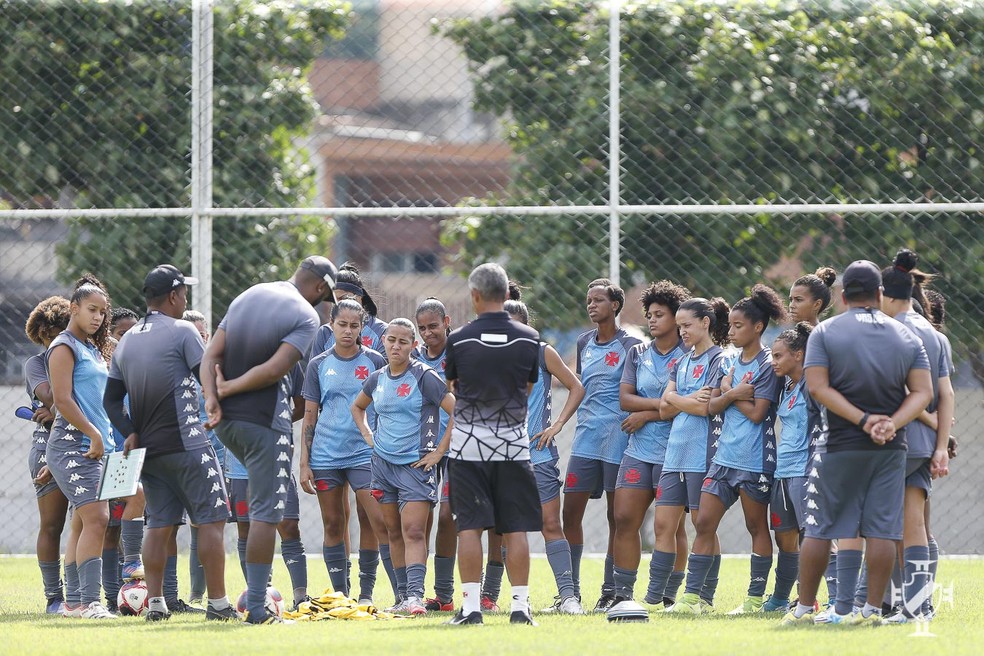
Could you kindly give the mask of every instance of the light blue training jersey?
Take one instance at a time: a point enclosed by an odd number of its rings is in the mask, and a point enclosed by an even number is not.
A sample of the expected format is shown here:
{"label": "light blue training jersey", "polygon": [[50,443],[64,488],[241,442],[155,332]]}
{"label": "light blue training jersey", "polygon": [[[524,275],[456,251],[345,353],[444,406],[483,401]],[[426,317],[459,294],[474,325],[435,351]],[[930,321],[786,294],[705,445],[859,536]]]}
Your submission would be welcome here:
{"label": "light blue training jersey", "polygon": [[774,478],[789,478],[806,476],[809,456],[810,430],[808,416],[807,396],[805,392],[805,378],[790,387],[784,385],[780,395],[777,410],[777,415],[781,424],[777,449],[777,463]]}
{"label": "light blue training jersey", "polygon": [[[72,351],[74,359],[72,396],[89,422],[93,424],[101,435],[105,452],[112,452],[115,448],[111,423],[103,405],[103,398],[108,377],[108,366],[100,351],[92,344],[79,340],[67,330],[59,334],[51,343],[45,355],[45,365],[49,381],[51,377],[50,366],[50,357],[54,349],[61,345],[67,345]],[[88,451],[91,440],[63,417],[56,407],[56,414],[48,440],[47,448],[62,451]]]}
{"label": "light blue training jersey", "polygon": [[[711,445],[715,437],[712,431],[710,417],[679,412],[673,419],[668,439],[663,472],[685,472],[706,473],[710,463]],[[724,357],[721,347],[714,345],[699,356],[695,356],[693,350],[689,351],[676,363],[671,371],[671,379],[675,381],[677,395],[687,396],[704,387],[711,387],[718,376]]]}
{"label": "light blue training jersey", "polygon": [[722,380],[734,366],[733,386],[747,382],[754,386],[754,399],[768,399],[769,407],[764,420],[757,423],[752,421],[733,403],[724,410],[722,430],[713,463],[743,471],[772,474],[776,467],[776,450],[774,426],[777,400],[780,389],[780,383],[771,366],[771,349],[763,348],[750,362],[743,362],[740,351],[721,365],[714,387],[719,388]]}
{"label": "light blue training jersey", "polygon": [[[622,375],[621,384],[634,386],[636,395],[650,399],[661,398],[668,384],[673,368],[686,354],[681,340],[666,353],[660,353],[653,341],[648,344],[640,344],[630,349],[627,362]],[[625,454],[640,461],[652,464],[664,464],[666,449],[673,420],[649,421],[630,436]]]}

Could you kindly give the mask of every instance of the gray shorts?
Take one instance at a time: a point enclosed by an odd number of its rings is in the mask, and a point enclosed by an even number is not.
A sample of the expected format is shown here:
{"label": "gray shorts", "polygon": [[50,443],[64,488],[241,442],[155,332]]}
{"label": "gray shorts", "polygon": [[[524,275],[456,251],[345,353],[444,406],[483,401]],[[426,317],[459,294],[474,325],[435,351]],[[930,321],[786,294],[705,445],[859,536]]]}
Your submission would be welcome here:
{"label": "gray shorts", "polygon": [[[39,444],[33,442],[30,450],[28,460],[29,469],[32,481],[36,478],[41,469],[46,463],[46,457],[45,450],[46,444],[43,442]],[[45,496],[58,488],[57,482],[53,478],[43,485],[34,484],[36,497],[40,498]]]}
{"label": "gray shorts", "polygon": [[878,451],[870,450],[841,451],[814,455],[808,477],[805,531],[807,537],[828,540],[860,537],[893,540],[900,540],[902,536],[905,477],[905,450],[887,449]]}
{"label": "gray shorts", "polygon": [[[228,522],[233,523],[241,522],[246,523],[250,521],[249,483],[248,479],[233,479],[225,478],[226,486],[229,496],[229,505],[230,511]],[[299,509],[299,499],[295,479],[291,476],[287,489],[286,503],[283,515],[283,520],[299,520],[300,516]]]}
{"label": "gray shorts", "polygon": [[932,477],[930,469],[931,458],[907,458],[906,463],[906,476],[905,483],[906,487],[912,487],[924,490],[927,499],[931,496],[932,490]]}
{"label": "gray shorts", "polygon": [[640,489],[654,491],[658,485],[662,473],[663,465],[644,462],[626,454],[619,468],[616,488]]}
{"label": "gray shorts", "polygon": [[694,511],[699,508],[701,489],[704,479],[704,474],[693,472],[669,472],[664,470],[661,474],[655,493],[656,505],[683,507]]}
{"label": "gray shorts", "polygon": [[438,472],[437,467],[428,472],[408,464],[404,465],[393,464],[374,454],[371,462],[372,474],[371,490],[373,496],[379,503],[386,504],[398,503],[401,510],[407,502],[424,502],[436,505],[438,497]]}
{"label": "gray shorts", "polygon": [[615,490],[618,477],[619,465],[596,459],[591,459],[572,455],[569,460],[564,492],[569,493],[590,492],[590,498],[601,498],[603,492],[611,492]]}
{"label": "gray shorts", "polygon": [[146,460],[141,475],[146,501],[145,515],[147,528],[152,529],[183,524],[185,510],[191,523],[198,526],[218,522],[225,522],[229,516],[229,503],[220,467],[211,444],[188,451],[159,456]]}
{"label": "gray shorts", "polygon": [[80,507],[91,503],[98,502],[98,491],[103,469],[103,460],[95,460],[84,457],[85,451],[79,450],[62,451],[49,448],[46,452],[46,463],[58,487],[68,500],[72,507]]}
{"label": "gray shorts", "polygon": [[754,501],[764,506],[769,504],[771,496],[772,476],[768,474],[737,469],[716,464],[712,464],[703,481],[701,491],[718,497],[726,509],[730,507],[739,499],[739,495],[742,490]]}
{"label": "gray shorts", "polygon": [[218,424],[216,431],[221,441],[245,467],[249,476],[248,497],[248,513],[251,520],[277,524],[283,519],[286,508],[289,484],[291,477],[291,443],[290,436],[257,424],[240,420],[226,419]]}
{"label": "gray shorts", "polygon": [[363,490],[371,488],[371,463],[364,464],[342,469],[313,469],[316,491],[327,491],[343,485],[347,482],[353,490]]}
{"label": "gray shorts", "polygon": [[789,478],[775,479],[772,488],[770,504],[770,525],[775,532],[796,531],[800,530],[804,524],[806,505],[806,477],[793,477]]}
{"label": "gray shorts", "polygon": [[555,459],[553,460],[537,463],[533,465],[533,469],[538,493],[541,505],[545,504],[558,498],[560,494],[561,488],[559,461]]}

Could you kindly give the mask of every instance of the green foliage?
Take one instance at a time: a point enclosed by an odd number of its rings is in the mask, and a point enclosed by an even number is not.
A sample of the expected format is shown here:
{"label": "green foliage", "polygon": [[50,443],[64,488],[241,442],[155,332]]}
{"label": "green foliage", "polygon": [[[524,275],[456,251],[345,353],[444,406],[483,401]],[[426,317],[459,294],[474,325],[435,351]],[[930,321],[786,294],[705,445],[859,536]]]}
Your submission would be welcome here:
{"label": "green foliage", "polygon": [[[975,99],[984,98],[984,5],[980,2],[858,3],[738,2],[728,6],[712,0],[657,1],[628,4],[621,15],[622,202],[628,204],[806,202],[868,202],[977,199],[984,182],[978,147],[984,115]],[[607,202],[608,115],[607,2],[517,2],[500,16],[447,22],[440,29],[463,48],[473,81],[477,108],[502,116],[506,138],[520,157],[512,184],[498,204],[598,204]],[[947,273],[939,288],[949,295],[958,341],[970,346],[984,337],[975,317],[984,303],[978,291],[984,245],[978,216],[915,217],[721,216],[674,217],[654,215],[622,217],[622,275],[632,283],[667,276],[691,285],[695,292],[735,300],[783,257],[797,257],[805,271],[829,262],[840,267],[861,256],[886,265],[900,245],[915,247],[927,267]],[[583,313],[572,302],[590,279],[608,269],[604,219],[579,220],[593,227],[587,231],[568,217],[529,218],[517,229],[516,219],[476,216],[449,224],[446,240],[461,244],[463,260],[502,258],[516,277],[529,284],[545,325],[564,328],[584,323]],[[562,266],[541,266],[556,256]]]}
{"label": "green foliage", "polygon": [[[172,207],[189,205],[191,116],[191,3],[131,3],[78,0],[71,2],[0,2],[0,35],[6,51],[0,61],[0,76],[7,82],[0,117],[0,187],[19,200],[73,196],[77,207]],[[214,202],[221,206],[303,206],[313,200],[313,170],[294,142],[307,132],[318,111],[304,76],[329,39],[341,37],[349,9],[339,2],[266,3],[251,0],[216,3],[214,13]],[[68,238],[58,249],[60,275],[65,282],[90,269],[107,283],[116,304],[142,307],[142,272],[157,262],[170,261],[187,268],[190,256],[190,223],[185,219],[73,220]],[[223,221],[214,236],[217,279],[214,308],[220,315],[235,294],[307,251],[326,250],[330,231],[320,218]]]}

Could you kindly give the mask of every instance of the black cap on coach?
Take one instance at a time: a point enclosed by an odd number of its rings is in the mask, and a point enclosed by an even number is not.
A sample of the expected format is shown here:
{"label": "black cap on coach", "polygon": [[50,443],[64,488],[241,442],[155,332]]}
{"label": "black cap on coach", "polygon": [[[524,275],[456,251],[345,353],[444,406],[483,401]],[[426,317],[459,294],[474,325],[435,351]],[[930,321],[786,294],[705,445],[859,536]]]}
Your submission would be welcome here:
{"label": "black cap on coach", "polygon": [[847,293],[869,293],[878,290],[882,284],[881,272],[875,264],[867,260],[859,260],[851,263],[844,271],[841,278],[843,290]]}
{"label": "black cap on coach", "polygon": [[169,264],[163,264],[157,266],[147,274],[144,282],[143,291],[146,297],[151,298],[162,296],[184,285],[190,286],[199,284],[197,278],[185,276],[179,269]]}
{"label": "black cap on coach", "polygon": [[328,258],[321,256],[313,255],[305,258],[300,264],[298,268],[306,270],[312,273],[326,282],[331,290],[334,290],[338,272],[336,266]]}

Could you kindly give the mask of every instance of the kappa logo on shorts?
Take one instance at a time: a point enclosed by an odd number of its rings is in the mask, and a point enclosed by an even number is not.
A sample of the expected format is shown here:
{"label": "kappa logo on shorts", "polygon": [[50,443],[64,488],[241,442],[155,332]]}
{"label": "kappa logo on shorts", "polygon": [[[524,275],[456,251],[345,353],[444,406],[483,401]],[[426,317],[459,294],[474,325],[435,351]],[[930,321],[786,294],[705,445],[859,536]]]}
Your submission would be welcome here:
{"label": "kappa logo on shorts", "polygon": [[817,510],[818,506],[814,499],[809,499],[806,504],[809,509],[813,510]]}
{"label": "kappa logo on shorts", "polygon": [[200,464],[204,464],[208,462],[212,461],[212,457],[208,454],[207,453],[203,453],[202,455]]}
{"label": "kappa logo on shorts", "polygon": [[384,496],[384,491],[380,489],[372,489],[371,494],[376,500],[376,501],[381,503]]}
{"label": "kappa logo on shorts", "polygon": [[780,526],[781,522],[781,518],[778,514],[773,512],[771,515],[771,523],[772,527],[776,527]]}
{"label": "kappa logo on shorts", "polygon": [[638,469],[630,468],[625,472],[624,479],[627,483],[632,484],[638,484],[641,479],[641,473]]}
{"label": "kappa logo on shorts", "polygon": [[282,482],[280,486],[277,490],[277,494],[286,494],[287,492],[287,488]]}
{"label": "kappa logo on shorts", "polygon": [[280,469],[277,475],[278,478],[289,478],[289,474],[288,471],[284,468],[280,468]]}
{"label": "kappa logo on shorts", "polygon": [[807,492],[811,494],[816,494],[818,491],[816,486],[812,483],[810,483],[807,487]]}
{"label": "kappa logo on shorts", "polygon": [[398,397],[408,397],[412,390],[409,384],[403,383],[397,388],[396,393]]}
{"label": "kappa logo on shorts", "polygon": [[218,475],[218,472],[213,467],[209,467],[206,473],[208,478],[210,478]]}
{"label": "kappa logo on shorts", "polygon": [[705,364],[698,364],[693,367],[692,375],[694,379],[699,379],[703,373],[705,369]]}
{"label": "kappa logo on shorts", "polygon": [[75,468],[79,466],[79,464],[75,459],[71,460],[66,464],[66,468],[71,469],[71,468]]}
{"label": "kappa logo on shorts", "polygon": [[235,503],[235,508],[237,516],[247,516],[249,508],[247,501],[239,501]]}
{"label": "kappa logo on shorts", "polygon": [[214,507],[220,507],[224,505],[228,508],[228,503],[222,500],[224,499],[220,498],[217,498],[215,502]]}
{"label": "kappa logo on shorts", "polygon": [[275,509],[277,510],[281,510],[285,509],[285,503],[284,501],[280,501],[276,504]]}
{"label": "kappa logo on shorts", "polygon": [[368,367],[364,365],[361,365],[355,368],[354,375],[358,380],[363,380],[367,379],[370,374]]}
{"label": "kappa logo on shorts", "polygon": [[80,475],[76,473],[74,473],[69,477],[69,482],[72,483],[77,481],[81,479]]}
{"label": "kappa logo on shorts", "polygon": [[78,486],[75,488],[74,495],[77,496],[89,491],[88,488],[82,486]]}
{"label": "kappa logo on shorts", "polygon": [[319,480],[315,482],[315,487],[317,491],[327,491],[331,489],[329,482],[326,480]]}
{"label": "kappa logo on shorts", "polygon": [[605,356],[604,360],[606,365],[610,367],[614,367],[618,365],[620,361],[620,357],[618,353],[614,351],[609,351]]}
{"label": "kappa logo on shorts", "polygon": [[578,482],[578,477],[574,472],[568,472],[566,479],[566,487],[571,488],[576,486]]}
{"label": "kappa logo on shorts", "polygon": [[187,404],[186,404],[184,408],[184,412],[190,413],[194,412],[197,413],[198,409],[194,404],[189,403]]}
{"label": "kappa logo on shorts", "polygon": [[285,461],[289,461],[290,459],[287,453],[283,452],[281,452],[277,458],[277,461],[281,462]]}
{"label": "kappa logo on shorts", "polygon": [[181,398],[185,399],[189,399],[194,397],[194,393],[190,390],[186,390],[181,394]]}
{"label": "kappa logo on shorts", "polygon": [[277,442],[277,445],[288,445],[290,444],[290,440],[288,436],[286,435],[281,435]]}
{"label": "kappa logo on shorts", "polygon": [[222,488],[221,484],[217,482],[215,484],[214,482],[210,491],[211,492],[219,492]]}

